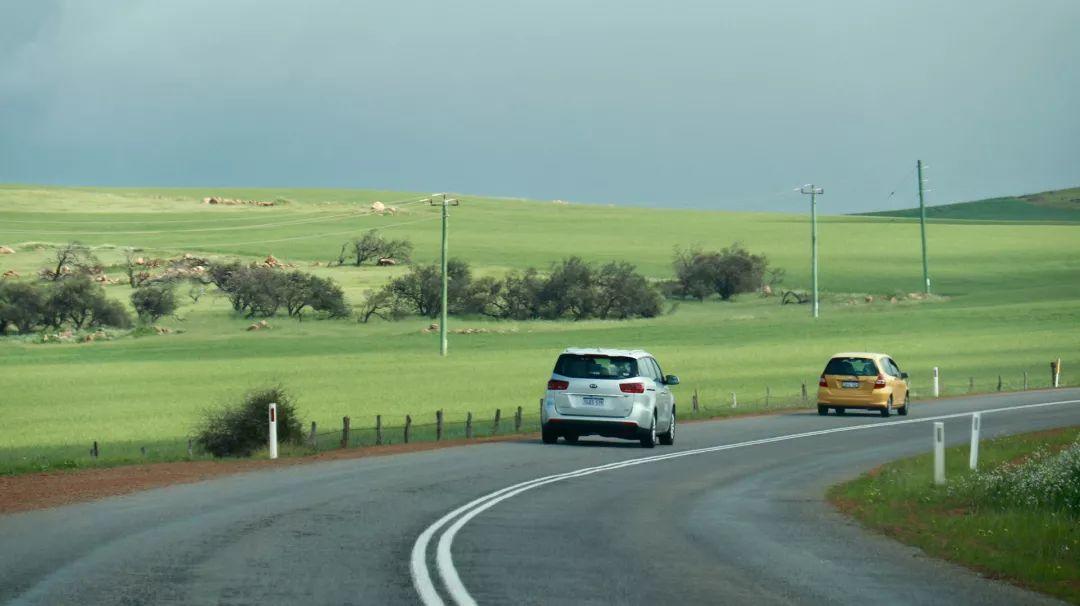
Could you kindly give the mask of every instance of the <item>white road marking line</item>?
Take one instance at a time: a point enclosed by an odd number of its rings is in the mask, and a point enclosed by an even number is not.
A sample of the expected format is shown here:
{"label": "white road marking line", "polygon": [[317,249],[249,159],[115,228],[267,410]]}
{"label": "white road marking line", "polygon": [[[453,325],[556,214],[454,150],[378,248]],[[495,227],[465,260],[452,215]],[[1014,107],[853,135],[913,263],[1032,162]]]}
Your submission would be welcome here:
{"label": "white road marking line", "polygon": [[433,536],[444,526],[456,517],[461,516],[441,536],[436,549],[436,562],[439,574],[452,600],[462,606],[471,606],[477,604],[464,586],[453,563],[451,551],[454,537],[463,526],[482,512],[505,500],[536,487],[568,479],[636,465],[731,449],[843,432],[888,427],[966,417],[978,412],[985,414],[1051,406],[1080,403],[1080,399],[1021,405],[881,423],[854,425],[778,436],[633,459],[546,476],[512,485],[480,497],[446,514],[425,529],[418,537],[411,551],[410,569],[417,594],[426,606],[444,606],[444,602],[432,581],[426,560],[427,549]]}

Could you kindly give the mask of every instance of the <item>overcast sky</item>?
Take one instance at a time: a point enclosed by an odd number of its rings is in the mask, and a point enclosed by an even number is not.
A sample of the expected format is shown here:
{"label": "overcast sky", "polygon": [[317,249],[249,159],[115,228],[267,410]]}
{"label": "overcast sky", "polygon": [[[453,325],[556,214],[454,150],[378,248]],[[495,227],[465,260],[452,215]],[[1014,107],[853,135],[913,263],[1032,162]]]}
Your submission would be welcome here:
{"label": "overcast sky", "polygon": [[807,202],[790,189],[809,180],[825,186],[824,213],[911,206],[916,157],[928,162],[932,204],[1080,185],[1080,3],[1076,0],[786,1],[488,0],[286,1],[0,1],[0,182],[148,186],[317,186],[449,191],[595,202],[760,210],[800,210]]}

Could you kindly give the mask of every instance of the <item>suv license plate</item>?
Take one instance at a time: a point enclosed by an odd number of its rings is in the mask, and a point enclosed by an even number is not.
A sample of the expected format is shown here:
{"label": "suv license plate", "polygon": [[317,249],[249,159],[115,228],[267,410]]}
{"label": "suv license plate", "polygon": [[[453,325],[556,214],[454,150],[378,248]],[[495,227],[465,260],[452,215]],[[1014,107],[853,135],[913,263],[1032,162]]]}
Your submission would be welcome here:
{"label": "suv license plate", "polygon": [[861,384],[857,381],[843,381],[842,384],[842,388],[858,388]]}
{"label": "suv license plate", "polygon": [[603,398],[594,396],[583,396],[583,404],[586,406],[599,407],[603,407]]}

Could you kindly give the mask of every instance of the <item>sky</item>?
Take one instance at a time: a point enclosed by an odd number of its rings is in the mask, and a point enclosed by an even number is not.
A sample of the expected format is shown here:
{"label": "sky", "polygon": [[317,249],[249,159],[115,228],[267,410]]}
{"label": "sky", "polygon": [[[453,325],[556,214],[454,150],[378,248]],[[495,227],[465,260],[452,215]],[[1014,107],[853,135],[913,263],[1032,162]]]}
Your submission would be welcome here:
{"label": "sky", "polygon": [[790,0],[648,0],[467,0],[307,1],[0,0],[0,183],[123,186],[186,186],[347,187],[464,193],[616,204],[764,211],[803,211],[809,204],[794,188],[809,181],[824,187],[820,212],[845,213],[914,206],[916,158],[926,162],[930,205],[1080,185],[1080,2],[1073,0]]}

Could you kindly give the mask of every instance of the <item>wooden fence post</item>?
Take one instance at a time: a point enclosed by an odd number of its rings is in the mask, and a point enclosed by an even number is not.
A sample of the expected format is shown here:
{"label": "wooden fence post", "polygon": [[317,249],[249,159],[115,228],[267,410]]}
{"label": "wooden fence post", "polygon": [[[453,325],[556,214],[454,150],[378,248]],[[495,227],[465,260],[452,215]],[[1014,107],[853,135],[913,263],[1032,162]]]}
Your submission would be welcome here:
{"label": "wooden fence post", "polygon": [[493,425],[493,435],[498,434],[501,417],[501,409],[496,409],[495,414]]}
{"label": "wooden fence post", "polygon": [[999,373],[997,385],[997,390],[998,392],[1002,391],[1002,377]]}
{"label": "wooden fence post", "polygon": [[515,413],[514,428],[514,433],[520,433],[522,428],[523,420],[523,416],[522,407],[518,406]]}
{"label": "wooden fence post", "polygon": [[699,398],[698,391],[696,388],[693,393],[692,400],[692,410],[696,413],[699,409]]}
{"label": "wooden fence post", "polygon": [[436,410],[436,440],[441,441],[443,433],[443,413],[442,409]]}
{"label": "wooden fence post", "polygon": [[1029,387],[1028,376],[1028,372],[1024,370],[1023,375],[1023,390],[1027,391]]}
{"label": "wooden fence post", "polygon": [[808,397],[807,386],[804,381],[801,385],[801,399],[804,406],[808,401]]}
{"label": "wooden fence post", "polygon": [[147,451],[145,446],[141,446],[140,449],[141,456],[145,458],[146,456]]}
{"label": "wooden fence post", "polygon": [[409,443],[411,430],[412,420],[410,415],[406,415],[404,430],[403,441],[405,444]]}
{"label": "wooden fence post", "polygon": [[467,414],[465,430],[466,435],[466,439],[472,439],[473,435],[473,416],[471,412],[468,412]]}
{"label": "wooden fence post", "polygon": [[381,415],[376,415],[376,438],[375,445],[383,445],[382,426],[382,422]]}
{"label": "wooden fence post", "polygon": [[974,379],[973,377],[969,377],[969,393],[972,393],[974,390]]}
{"label": "wooden fence post", "polygon": [[91,456],[95,459],[97,459],[99,455],[99,450],[98,441],[94,440],[90,452]]}
{"label": "wooden fence post", "polygon": [[350,425],[350,417],[344,416],[342,421],[343,425],[342,429],[341,448],[343,449],[347,448],[349,443]]}
{"label": "wooden fence post", "polygon": [[765,405],[767,407],[768,407],[770,402],[771,390],[769,386],[766,386]]}
{"label": "wooden fence post", "polygon": [[308,440],[308,444],[311,449],[317,449],[318,446],[317,441],[317,423],[312,420],[310,432]]}
{"label": "wooden fence post", "polygon": [[187,454],[189,459],[193,457],[193,440],[190,438],[188,438],[187,445]]}

